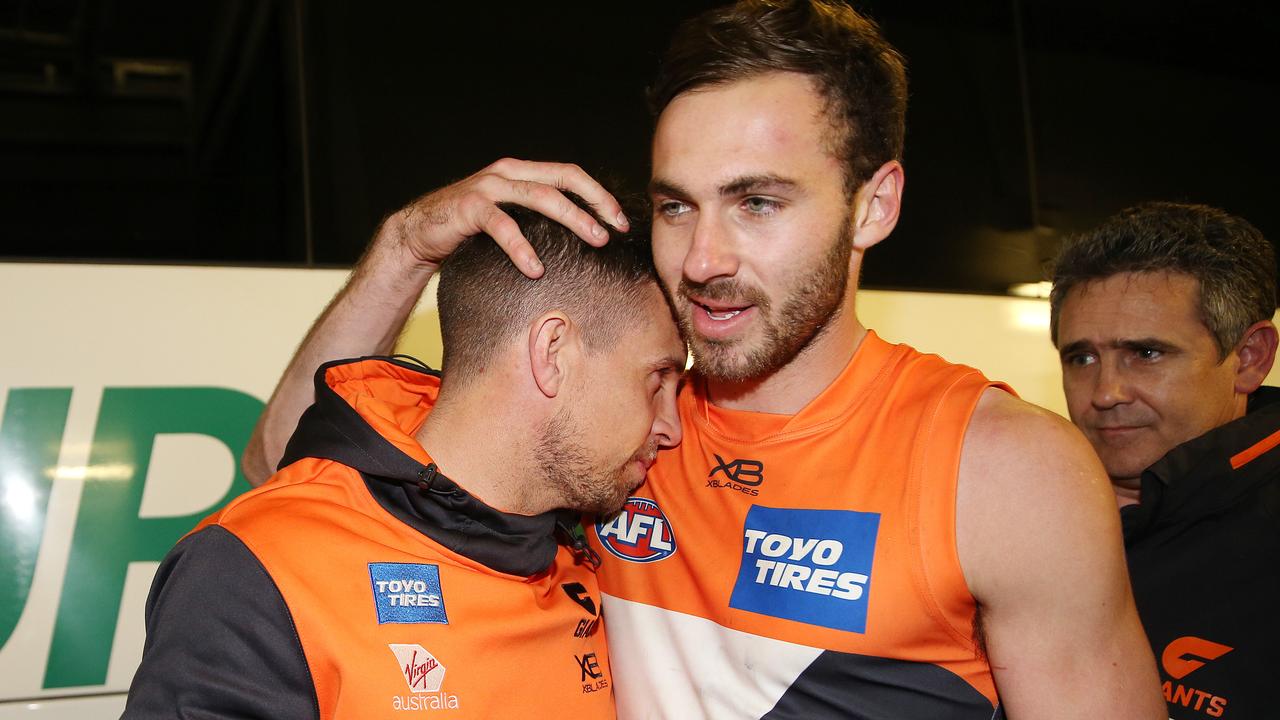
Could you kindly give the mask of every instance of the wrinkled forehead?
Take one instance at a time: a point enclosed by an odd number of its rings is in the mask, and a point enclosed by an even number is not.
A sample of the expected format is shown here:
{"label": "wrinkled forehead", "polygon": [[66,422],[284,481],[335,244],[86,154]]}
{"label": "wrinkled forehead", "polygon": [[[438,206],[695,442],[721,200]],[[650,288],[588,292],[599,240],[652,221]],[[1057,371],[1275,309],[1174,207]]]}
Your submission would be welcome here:
{"label": "wrinkled forehead", "polygon": [[1058,321],[1058,342],[1060,346],[1084,339],[1100,342],[1135,338],[1208,334],[1200,308],[1200,291],[1198,279],[1184,273],[1160,271],[1156,272],[1126,272],[1083,281],[1072,287],[1063,298]]}

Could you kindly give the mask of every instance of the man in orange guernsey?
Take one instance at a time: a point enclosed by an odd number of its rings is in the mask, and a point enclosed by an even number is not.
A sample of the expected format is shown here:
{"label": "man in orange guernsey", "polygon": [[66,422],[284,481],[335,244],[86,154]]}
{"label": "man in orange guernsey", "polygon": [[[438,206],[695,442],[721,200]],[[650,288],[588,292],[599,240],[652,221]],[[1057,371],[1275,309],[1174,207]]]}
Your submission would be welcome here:
{"label": "man in orange guernsey", "polygon": [[[651,188],[655,261],[695,357],[695,373],[679,393],[682,446],[660,454],[644,485],[616,515],[602,518],[588,535],[600,556],[619,715],[626,717],[803,718],[1164,718],[1157,678],[1128,587],[1119,525],[1103,471],[1085,440],[1068,422],[1019,400],[977,372],[881,339],[858,321],[856,282],[864,254],[892,232],[901,211],[906,80],[902,59],[871,22],[840,4],[815,0],[746,0],[695,18],[678,30],[650,95],[655,115]],[[334,301],[284,376],[243,463],[250,478],[279,454],[284,432],[306,403],[307,368],[345,351],[384,348],[451,244],[474,227],[488,227],[520,268],[538,275],[534,252],[494,212],[494,202],[524,199],[593,243],[604,233],[557,199],[557,188],[573,188],[611,218],[617,205],[574,167],[503,160],[464,182],[426,197],[387,221],[349,288]],[[352,308],[384,307],[379,325]]]}
{"label": "man in orange guernsey", "polygon": [[449,717],[613,717],[612,679],[600,619],[601,602],[592,554],[574,530],[579,512],[615,512],[644,477],[659,448],[680,442],[674,395],[687,353],[656,278],[648,238],[618,234],[602,249],[582,243],[562,226],[532,211],[508,208],[547,269],[536,283],[518,272],[488,237],[475,238],[457,250],[442,271],[438,298],[445,350],[441,375],[400,357],[326,362],[315,375],[315,403],[302,417],[273,480],[206,519],[164,559],[147,602],[147,644],[123,714],[127,718],[394,718],[402,711],[441,710]]}

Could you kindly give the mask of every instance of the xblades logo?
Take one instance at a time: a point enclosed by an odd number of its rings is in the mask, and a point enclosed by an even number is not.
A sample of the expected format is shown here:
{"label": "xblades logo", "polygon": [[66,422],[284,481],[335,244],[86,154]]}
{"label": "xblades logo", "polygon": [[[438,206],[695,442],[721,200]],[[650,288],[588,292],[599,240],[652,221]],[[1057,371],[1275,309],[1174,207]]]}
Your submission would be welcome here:
{"label": "xblades logo", "polygon": [[596,653],[592,652],[581,656],[575,655],[576,660],[581,674],[580,679],[583,695],[599,691],[609,687],[609,682],[600,666]]}
{"label": "xblades logo", "polygon": [[[736,459],[727,463],[719,454],[712,454],[718,464],[709,471],[706,487],[731,489],[754,497],[759,495],[758,487],[763,481],[763,463],[757,460],[747,459]],[[717,473],[723,473],[725,479],[722,481],[716,477]]]}

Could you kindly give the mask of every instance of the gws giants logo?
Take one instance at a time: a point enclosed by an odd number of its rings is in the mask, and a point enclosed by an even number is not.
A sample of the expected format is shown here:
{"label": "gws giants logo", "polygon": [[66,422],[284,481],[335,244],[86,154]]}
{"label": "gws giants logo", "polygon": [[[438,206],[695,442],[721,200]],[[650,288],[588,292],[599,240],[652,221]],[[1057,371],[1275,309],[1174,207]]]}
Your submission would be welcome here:
{"label": "gws giants logo", "polygon": [[[1181,680],[1207,664],[1232,651],[1232,647],[1193,636],[1184,636],[1174,640],[1166,647],[1161,656],[1161,663],[1166,674],[1175,680]],[[1166,702],[1201,711],[1212,717],[1222,717],[1228,702],[1226,698],[1166,679],[1163,683],[1163,690]]]}
{"label": "gws giants logo", "polygon": [[633,496],[629,498],[624,506],[615,517],[595,523],[595,530],[602,545],[612,554],[624,560],[635,562],[655,562],[671,556],[676,552],[676,540],[669,522],[657,504],[651,499]]}
{"label": "gws giants logo", "polygon": [[730,601],[733,608],[846,631],[865,633],[874,554],[880,517],[877,513],[831,510],[780,509],[752,505],[744,523],[742,558],[738,576]]}
{"label": "gws giants logo", "polygon": [[596,604],[583,583],[573,582],[560,585],[567,596],[589,613],[591,617],[580,619],[574,633],[574,637],[585,638],[595,634],[599,626],[599,619]]}
{"label": "gws giants logo", "polygon": [[389,646],[395,656],[405,680],[412,695],[394,697],[392,704],[394,710],[456,709],[460,706],[456,695],[440,691],[445,675],[445,668],[433,655],[418,644],[390,644]]}

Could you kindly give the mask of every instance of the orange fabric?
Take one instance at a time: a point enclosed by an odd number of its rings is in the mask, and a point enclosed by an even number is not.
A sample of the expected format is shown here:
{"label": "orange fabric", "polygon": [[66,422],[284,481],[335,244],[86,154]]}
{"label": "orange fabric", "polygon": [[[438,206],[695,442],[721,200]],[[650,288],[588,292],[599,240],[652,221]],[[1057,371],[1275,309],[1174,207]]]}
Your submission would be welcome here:
{"label": "orange fabric", "polygon": [[[883,341],[870,332],[841,376],[801,412],[789,418],[722,409],[710,404],[696,378],[683,389],[679,404],[685,435],[680,447],[662,453],[637,496],[655,501],[675,538],[675,553],[656,560],[629,563],[608,552],[598,531],[588,535],[606,560],[601,572],[602,590],[610,596],[709,620],[725,628],[815,648],[935,664],[957,674],[995,705],[998,701],[990,668],[975,646],[975,603],[963,579],[955,544],[955,492],[961,446],[970,415],[984,390],[994,386],[977,371]],[[791,619],[765,605],[751,611],[730,606],[756,572],[747,566],[748,541],[755,547],[765,539],[744,540],[744,525],[759,508],[780,513],[837,510],[879,515],[862,632]],[[724,487],[728,473],[719,466],[738,460],[758,461],[762,478],[756,486]]]}
{"label": "orange fabric", "polygon": [[1231,457],[1230,462],[1232,468],[1237,470],[1279,445],[1280,445],[1280,431],[1277,431],[1250,447]]}
{"label": "orange fabric", "polygon": [[[386,512],[368,492],[358,472],[329,460],[306,459],[288,466],[262,488],[242,496],[201,524],[219,524],[240,538],[264,566],[281,593],[295,623],[319,699],[321,718],[403,717],[401,710],[450,709],[439,717],[486,718],[509,716],[517,707],[522,718],[613,717],[611,678],[603,630],[561,585],[580,582],[594,599],[599,597],[594,573],[561,546],[552,569],[532,579],[502,574],[444,548]],[[413,437],[438,389],[389,377],[368,381],[356,366],[338,366],[329,371],[330,384],[385,436],[421,462],[431,461]],[[369,563],[396,563],[437,566],[447,624],[378,622]],[[421,646],[444,668],[443,681],[437,692],[413,692],[393,645]]]}

